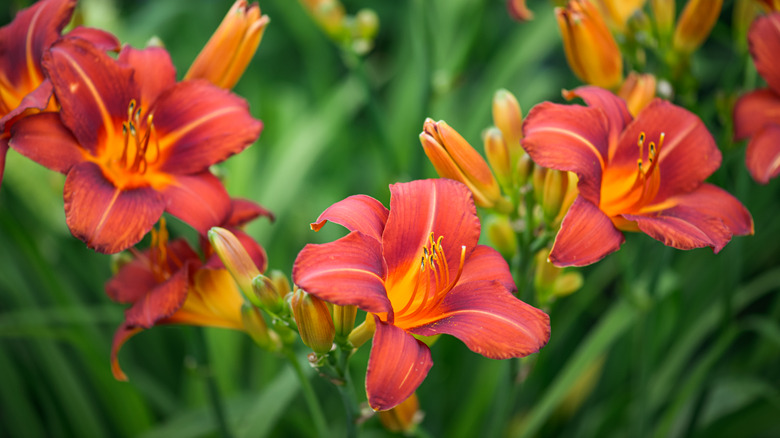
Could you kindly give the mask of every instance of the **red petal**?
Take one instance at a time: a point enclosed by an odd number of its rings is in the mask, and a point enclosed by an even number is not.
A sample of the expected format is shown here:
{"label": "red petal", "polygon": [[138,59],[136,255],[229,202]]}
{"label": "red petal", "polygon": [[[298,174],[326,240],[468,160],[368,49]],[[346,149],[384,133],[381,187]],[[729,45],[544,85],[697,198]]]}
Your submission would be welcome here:
{"label": "red petal", "polygon": [[741,140],[754,135],[765,126],[769,124],[776,124],[780,125],[780,96],[769,89],[760,89],[748,93],[740,97],[737,101],[734,108],[734,121],[735,129],[734,136],[735,140]]}
{"label": "red petal", "polygon": [[382,239],[382,249],[387,266],[387,281],[389,291],[409,273],[418,271],[424,247],[428,246],[431,237],[436,241],[441,235],[444,251],[450,272],[458,272],[462,245],[466,247],[467,258],[478,243],[480,231],[480,224],[469,189],[462,183],[446,179],[430,179],[390,185],[391,197],[391,207]]}
{"label": "red petal", "polygon": [[163,213],[165,202],[162,195],[147,187],[124,190],[115,187],[104,176],[97,164],[90,162],[83,162],[73,167],[68,174],[65,182],[64,193],[66,221],[73,235],[82,240],[91,248],[103,253],[115,253],[128,248],[138,242],[148,232]]}
{"label": "red petal", "polygon": [[128,67],[122,66],[106,54],[93,46],[88,41],[78,38],[66,38],[53,45],[50,51],[45,54],[42,62],[54,87],[54,92],[62,107],[60,112],[63,123],[71,130],[83,148],[97,156],[100,138],[122,138],[121,122],[127,119],[128,106],[131,99],[139,97],[135,83],[132,79],[133,71]]}
{"label": "red petal", "polygon": [[579,195],[571,206],[562,223],[549,256],[549,260],[555,265],[560,267],[569,266],[584,266],[598,261],[607,255],[618,250],[625,239],[622,233],[615,228],[611,220],[594,205]]}
{"label": "red petal", "polygon": [[727,244],[733,235],[753,234],[753,222],[749,213],[739,201],[727,192],[710,184],[704,184],[694,191],[667,200],[675,206],[670,208],[656,212],[639,215],[625,215],[626,219],[636,221],[639,229],[668,246],[680,249],[689,249],[710,246],[717,253]]}
{"label": "red petal", "polygon": [[72,0],[47,0],[38,2],[32,6],[19,12],[11,23],[0,29],[0,77],[4,77],[4,87],[7,86],[21,97],[36,88],[43,80],[44,76],[41,70],[40,59],[46,49],[59,38],[61,30],[65,27],[70,20],[76,1]]}
{"label": "red petal", "polygon": [[541,166],[555,169],[575,172],[579,178],[578,187],[581,195],[595,204],[599,204],[602,174],[607,156],[610,126],[605,112],[597,108],[590,108],[577,105],[562,105],[544,102],[531,109],[523,124],[524,138],[522,144],[535,163]]}
{"label": "red petal", "polygon": [[62,124],[57,113],[42,113],[22,118],[11,127],[11,135],[10,146],[19,153],[48,168],[65,174],[75,165],[85,160],[82,150],[70,131]]}
{"label": "red petal", "polygon": [[616,165],[637,166],[638,152],[637,142],[641,132],[645,133],[645,142],[643,159],[647,160],[650,141],[658,145],[661,134],[664,133],[664,140],[657,157],[660,174],[660,187],[655,199],[660,201],[677,194],[692,190],[719,168],[721,161],[721,154],[712,136],[697,115],[661,99],[655,99],[644,109],[639,114],[632,124],[624,131],[615,160]]}
{"label": "red petal", "polygon": [[349,197],[330,206],[318,217],[316,222],[310,225],[314,231],[319,231],[324,225],[328,221],[340,224],[351,231],[358,231],[370,237],[374,238],[378,241],[382,241],[382,236],[388,216],[389,212],[387,208],[374,198],[364,195],[355,195]]}
{"label": "red petal", "polygon": [[376,327],[366,373],[366,389],[369,405],[376,411],[388,410],[399,404],[409,397],[419,386],[425,378],[433,363],[430,350],[426,345],[398,327],[382,322],[376,317]]}
{"label": "red petal", "polygon": [[[426,336],[444,333],[459,337],[471,350],[488,357],[498,359],[526,356],[539,350],[548,341],[550,334],[549,317],[543,312],[517,299],[510,291],[515,289],[508,267],[499,254],[491,248],[479,245],[467,261],[459,282],[448,294],[440,307],[441,316],[438,320],[410,330],[413,333]],[[508,289],[505,284],[508,280],[511,284],[512,289]]]}
{"label": "red petal", "polygon": [[24,97],[17,107],[12,110],[0,119],[0,132],[2,132],[14,123],[14,119],[31,115],[38,111],[27,111],[32,109],[45,110],[48,106],[53,92],[52,83],[47,79],[45,79],[39,86]]}
{"label": "red petal", "polygon": [[122,371],[118,361],[118,357],[119,351],[125,342],[130,338],[141,331],[143,329],[139,327],[129,327],[127,324],[123,323],[117,330],[114,335],[111,350],[111,368],[114,378],[121,381],[127,381],[128,379],[125,373]]}
{"label": "red petal", "polygon": [[773,178],[780,174],[780,124],[770,124],[758,132],[751,140],[748,144],[746,151],[746,164],[748,169],[755,180],[760,183],[766,184]]}
{"label": "red petal", "polygon": [[749,48],[759,74],[765,79],[767,83],[776,93],[780,94],[780,66],[777,61],[777,54],[780,53],[780,13],[775,13],[755,20],[750,29],[748,35]]}
{"label": "red petal", "polygon": [[612,148],[609,152],[609,157],[613,157],[619,135],[632,120],[632,116],[628,109],[625,101],[611,92],[601,88],[593,86],[584,86],[571,91],[564,91],[563,95],[568,101],[578,96],[585,101],[589,107],[601,109],[605,114],[608,120],[610,137],[608,142]]}
{"label": "red petal", "polygon": [[383,261],[381,255],[381,246],[379,242],[355,231],[336,241],[324,244],[307,244],[296,258],[293,269],[293,282],[307,292],[323,300],[340,305],[355,305],[364,310],[373,313],[392,312],[392,308],[387,296],[383,280],[384,274]]}
{"label": "red petal", "polygon": [[176,175],[171,184],[161,191],[167,203],[165,210],[197,230],[200,234],[206,234],[211,227],[223,225],[227,220],[231,211],[231,200],[224,187],[217,177],[207,171],[196,175]]}
{"label": "red petal", "polygon": [[177,174],[190,174],[204,171],[211,165],[222,161],[234,154],[240,152],[257,139],[263,126],[261,122],[250,115],[246,101],[231,93],[215,86],[204,80],[189,80],[177,84],[162,94],[151,110],[154,114],[154,124],[158,134],[164,162],[160,166],[160,171]]}
{"label": "red petal", "polygon": [[125,313],[125,322],[128,327],[141,327],[147,329],[152,327],[159,321],[172,315],[181,307],[186,298],[189,281],[190,263],[185,263],[182,268],[175,272],[165,282],[160,283],[135,302]]}
{"label": "red petal", "polygon": [[266,217],[271,221],[275,220],[273,213],[269,210],[252,201],[238,198],[231,198],[231,214],[224,226],[229,227],[241,226],[248,223],[258,217]]}
{"label": "red petal", "polygon": [[65,37],[70,38],[80,38],[89,41],[94,46],[100,50],[104,51],[117,52],[120,48],[120,43],[116,36],[106,31],[98,29],[80,26],[78,26],[70,30]]}
{"label": "red petal", "polygon": [[151,47],[141,50],[125,45],[119,54],[118,61],[133,68],[135,81],[139,87],[140,105],[145,109],[150,107],[152,103],[156,101],[162,92],[176,84],[176,72],[169,55],[167,51],[160,47]]}

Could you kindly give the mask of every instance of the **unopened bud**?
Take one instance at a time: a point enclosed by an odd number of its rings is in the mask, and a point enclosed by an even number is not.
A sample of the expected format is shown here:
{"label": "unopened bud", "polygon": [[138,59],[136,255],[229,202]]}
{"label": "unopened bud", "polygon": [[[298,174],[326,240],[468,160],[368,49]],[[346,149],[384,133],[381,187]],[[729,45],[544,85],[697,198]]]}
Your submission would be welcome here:
{"label": "unopened bud", "polygon": [[336,336],[340,338],[347,338],[353,329],[357,312],[357,307],[353,305],[348,305],[344,306],[338,305],[333,305],[332,308],[333,321],[336,332]]}
{"label": "unopened bud", "polygon": [[639,74],[632,71],[625,80],[617,95],[625,100],[630,112],[634,117],[652,101],[656,93],[656,77],[649,73],[643,74]]}
{"label": "unopened bud", "polygon": [[673,48],[677,51],[686,54],[690,54],[700,46],[709,35],[716,22],[722,8],[723,0],[689,0],[681,14],[674,33],[672,44]]}
{"label": "unopened bud", "polygon": [[494,127],[490,127],[483,134],[483,139],[486,157],[500,185],[507,190],[511,189],[512,183],[511,164],[509,151],[500,130]]}
{"label": "unopened bud", "polygon": [[499,89],[494,95],[492,103],[492,115],[494,124],[501,132],[505,142],[510,152],[510,161],[514,163],[524,151],[521,146],[520,141],[523,137],[522,128],[523,118],[521,108],[515,96],[507,90],[503,89]]}
{"label": "unopened bud", "polygon": [[392,432],[400,432],[406,434],[412,434],[416,428],[418,424],[422,421],[423,415],[419,408],[419,401],[415,392],[410,397],[392,409],[378,412],[377,414],[383,426],[388,430]]}
{"label": "unopened bud", "polygon": [[568,295],[580,289],[583,284],[583,279],[581,273],[577,271],[566,271],[562,268],[557,267],[548,261],[549,253],[549,249],[543,249],[537,253],[535,257],[536,267],[534,278],[534,287],[536,291],[537,299],[539,303],[548,303],[555,299]]}
{"label": "unopened bud", "polygon": [[517,179],[518,186],[524,186],[528,182],[529,176],[531,176],[534,170],[535,166],[534,162],[527,153],[524,152],[518,157],[515,174]]}
{"label": "unopened bud", "polygon": [[207,234],[212,247],[233,277],[243,293],[253,304],[257,304],[254,295],[252,284],[253,279],[261,273],[246,250],[234,234],[224,228],[216,227],[212,227]]}
{"label": "unopened bud", "polygon": [[490,215],[487,219],[485,223],[488,239],[505,259],[511,259],[517,251],[517,237],[508,217],[504,215]]}
{"label": "unopened bud", "polygon": [[274,351],[278,350],[281,345],[278,338],[273,332],[269,330],[262,316],[257,308],[246,303],[241,309],[241,315],[244,329],[252,338],[258,346],[267,350]]}
{"label": "unopened bud", "polygon": [[286,296],[292,289],[290,282],[287,276],[282,272],[278,270],[272,270],[268,273],[268,277],[269,277],[277,294],[282,297]]}
{"label": "unopened bud", "polygon": [[664,40],[669,36],[670,36],[675,23],[675,0],[651,0],[651,8],[655,26],[660,38]]}
{"label": "unopened bud", "polygon": [[626,34],[628,29],[627,22],[636,15],[641,14],[641,9],[646,0],[595,0],[606,20],[612,29],[622,34]]}
{"label": "unopened bud", "polygon": [[328,307],[326,303],[318,298],[305,292],[298,288],[293,294],[290,303],[300,336],[304,344],[311,348],[315,353],[324,354],[330,351],[332,347],[335,334],[334,324]]}
{"label": "unopened bud", "polygon": [[272,279],[261,274],[259,274],[252,280],[252,287],[254,295],[259,301],[262,307],[269,311],[271,313],[277,315],[284,309],[284,297],[285,293],[281,293],[276,287]]}

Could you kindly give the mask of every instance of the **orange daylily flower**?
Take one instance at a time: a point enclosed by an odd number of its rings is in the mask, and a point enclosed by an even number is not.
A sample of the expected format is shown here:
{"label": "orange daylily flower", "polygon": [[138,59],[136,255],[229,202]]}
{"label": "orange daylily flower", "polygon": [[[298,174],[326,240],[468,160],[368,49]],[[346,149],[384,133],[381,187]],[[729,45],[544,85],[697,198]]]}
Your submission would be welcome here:
{"label": "orange daylily flower", "polygon": [[720,166],[721,154],[708,130],[696,115],[661,99],[655,99],[633,119],[624,101],[608,91],[595,87],[582,87],[570,92],[563,92],[566,98],[582,97],[589,107],[543,103],[531,110],[524,123],[524,147],[534,161],[541,166],[574,172],[578,175],[579,194],[563,220],[549,257],[556,266],[580,266],[592,263],[617,250],[624,241],[622,231],[641,231],[669,246],[682,250],[708,246],[719,252],[733,236],[753,233],[753,223],[750,214],[738,200],[724,190],[702,182]]}
{"label": "orange daylily flower", "polygon": [[[11,23],[0,28],[0,182],[2,182],[6,153],[8,149],[9,131],[14,122],[24,116],[42,111],[57,111],[58,105],[51,99],[52,91],[51,84],[42,71],[41,58],[43,54],[60,36],[61,31],[69,23],[77,0],[44,0],[19,12]],[[119,46],[118,40],[112,34],[96,29],[77,27],[67,34],[71,37],[82,38],[105,50],[118,50]]]}
{"label": "orange daylily flower", "polygon": [[749,31],[748,38],[750,51],[759,74],[766,80],[768,87],[750,92],[740,97],[734,108],[735,140],[750,138],[746,152],[746,165],[754,179],[758,182],[764,184],[780,174],[780,65],[777,61],[777,54],[780,50],[780,13],[775,13],[755,20]]}
{"label": "orange daylily flower", "polygon": [[311,226],[316,232],[328,221],[339,223],[351,231],[346,237],[326,244],[309,244],[299,254],[293,267],[293,282],[312,295],[338,305],[355,305],[369,313],[366,323],[375,323],[375,332],[366,375],[366,390],[370,406],[377,411],[391,409],[412,395],[424,379],[432,365],[430,348],[412,335],[431,336],[444,333],[458,337],[473,351],[494,359],[526,356],[539,350],[548,341],[550,333],[549,318],[545,313],[515,298],[512,293],[516,288],[507,264],[499,253],[490,247],[478,244],[480,225],[469,189],[460,182],[444,179],[391,184],[391,209],[386,209],[378,200],[362,195],[352,196],[327,208]]}
{"label": "orange daylily flower", "polygon": [[24,118],[12,126],[11,147],[42,165],[67,175],[64,190],[66,221],[72,233],[101,253],[115,253],[134,245],[146,234],[165,211],[181,219],[204,235],[210,227],[221,224],[230,213],[230,199],[220,181],[208,171],[208,167],[241,151],[257,139],[263,124],[251,117],[244,100],[203,80],[175,82],[175,70],[166,50],[156,47],[139,50],[125,46],[116,60],[81,39],[69,38],[56,42],[43,57],[43,65],[51,81],[62,110],[58,113],[43,113]]}
{"label": "orange daylily flower", "polygon": [[[242,313],[245,301],[230,273],[210,247],[207,240],[202,240],[204,254],[210,254],[205,263],[185,240],[179,239],[169,242],[163,219],[159,231],[153,229],[151,247],[143,252],[133,251],[135,259],[124,265],[111,280],[106,283],[106,292],[114,301],[131,305],[125,312],[125,319],[114,335],[111,353],[111,367],[115,378],[124,381],[127,377],[119,365],[118,354],[125,342],[140,331],[162,324],[181,324],[224,328],[247,331],[254,335],[251,329],[246,328],[246,318]],[[267,257],[262,247],[237,227],[258,216],[265,215],[265,210],[249,201],[233,200],[233,213],[225,224],[239,239],[258,268],[263,272],[267,266]]]}

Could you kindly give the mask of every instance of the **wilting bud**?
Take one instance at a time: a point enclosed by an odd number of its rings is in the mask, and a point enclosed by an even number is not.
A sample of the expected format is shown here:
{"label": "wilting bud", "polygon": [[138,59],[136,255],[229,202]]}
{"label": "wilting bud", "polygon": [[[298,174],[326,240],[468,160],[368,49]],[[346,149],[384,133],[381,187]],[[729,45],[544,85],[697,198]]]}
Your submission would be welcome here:
{"label": "wilting bud", "polygon": [[672,45],[676,51],[687,54],[691,53],[700,46],[710,33],[716,22],[722,8],[723,0],[689,0],[682,12],[673,36]]}
{"label": "wilting bud", "polygon": [[510,154],[510,160],[513,164],[524,152],[519,141],[523,138],[522,129],[523,120],[521,108],[515,96],[510,92],[504,89],[499,89],[494,95],[492,106],[492,113],[494,124],[501,132]]}
{"label": "wilting bud", "polygon": [[525,0],[507,0],[507,8],[509,13],[511,17],[518,21],[530,21],[533,17],[533,13],[527,8]]}
{"label": "wilting bud", "polygon": [[630,18],[639,11],[644,5],[647,0],[597,0],[598,5],[607,21],[611,27],[622,34],[625,34],[627,30],[627,24]]}
{"label": "wilting bud", "polygon": [[328,307],[326,303],[318,298],[305,292],[300,289],[296,289],[291,299],[290,304],[299,333],[303,343],[313,350],[315,353],[324,354],[331,350],[335,334],[334,324]]}
{"label": "wilting bud", "polygon": [[555,267],[552,263],[548,261],[549,249],[544,248],[535,255],[536,268],[534,278],[534,286],[539,303],[548,303],[554,299],[568,295],[582,288],[583,280],[581,273],[577,271],[564,272],[564,268]]}
{"label": "wilting bud", "polygon": [[260,306],[268,310],[270,313],[278,315],[284,308],[284,297],[288,291],[283,292],[277,289],[273,279],[259,273],[252,281],[252,288],[254,295],[260,302]]}
{"label": "wilting bud", "polygon": [[342,306],[338,305],[332,305],[332,311],[333,321],[337,337],[344,338],[350,335],[354,327],[355,320],[357,313],[357,307],[353,305]]}
{"label": "wilting bud", "polygon": [[508,217],[504,215],[490,215],[485,222],[485,228],[487,232],[488,239],[504,258],[511,259],[517,251],[517,237]]}
{"label": "wilting bud", "polygon": [[226,229],[218,227],[212,227],[208,233],[209,240],[214,250],[233,277],[241,290],[246,297],[255,304],[259,304],[255,298],[252,285],[253,279],[261,274],[254,262],[236,236]]}
{"label": "wilting bud", "polygon": [[237,83],[256,51],[259,45],[266,27],[270,20],[267,15],[262,15],[258,3],[253,3],[250,7],[246,0],[237,0],[233,5],[215,32],[192,64],[184,79],[205,79],[222,88],[231,89]]}
{"label": "wilting bud", "polygon": [[411,434],[422,420],[423,414],[419,409],[419,401],[415,392],[410,397],[392,409],[385,411],[381,411],[377,413],[381,423],[386,429],[392,432],[400,432],[406,434]]}
{"label": "wilting bud", "polygon": [[622,56],[615,40],[596,6],[586,0],[571,0],[565,8],[556,8],[555,11],[562,37],[567,60],[572,71],[582,80],[587,83],[609,89],[616,89],[622,81]]}
{"label": "wilting bud", "polygon": [[628,76],[619,90],[618,95],[626,101],[630,113],[635,117],[646,106],[650,103],[655,96],[656,88],[656,79],[651,73],[641,74],[632,71]]}
{"label": "wilting bud", "polygon": [[278,350],[281,345],[277,336],[273,332],[269,330],[262,316],[257,308],[246,303],[241,310],[242,319],[245,330],[260,347],[269,350],[274,351]]}
{"label": "wilting bud", "polygon": [[511,186],[512,178],[511,169],[510,154],[500,130],[494,127],[490,127],[483,134],[483,139],[486,157],[493,171],[501,186],[508,190]]}
{"label": "wilting bud", "polygon": [[675,0],[651,0],[651,7],[656,29],[661,39],[665,40],[667,36],[670,36],[675,23]]}
{"label": "wilting bud", "polygon": [[444,178],[460,181],[468,186],[472,193],[476,204],[483,207],[490,208],[506,213],[511,209],[511,204],[503,198],[498,184],[486,162],[478,152],[458,133],[443,121],[435,122],[431,118],[425,120],[423,132],[419,136],[425,152],[439,175]]}

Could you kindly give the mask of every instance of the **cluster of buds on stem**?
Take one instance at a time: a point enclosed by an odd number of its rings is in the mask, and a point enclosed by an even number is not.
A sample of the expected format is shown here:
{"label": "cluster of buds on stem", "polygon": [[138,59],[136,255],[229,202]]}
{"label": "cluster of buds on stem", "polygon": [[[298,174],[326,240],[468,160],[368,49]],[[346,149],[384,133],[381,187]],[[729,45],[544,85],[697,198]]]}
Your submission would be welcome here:
{"label": "cluster of buds on stem", "polygon": [[325,33],[334,41],[360,55],[367,53],[373,46],[373,42],[378,32],[379,26],[379,20],[377,15],[372,9],[361,9],[353,16],[346,13],[344,7],[339,0],[301,0],[302,4]]}

